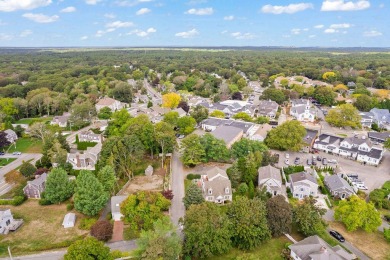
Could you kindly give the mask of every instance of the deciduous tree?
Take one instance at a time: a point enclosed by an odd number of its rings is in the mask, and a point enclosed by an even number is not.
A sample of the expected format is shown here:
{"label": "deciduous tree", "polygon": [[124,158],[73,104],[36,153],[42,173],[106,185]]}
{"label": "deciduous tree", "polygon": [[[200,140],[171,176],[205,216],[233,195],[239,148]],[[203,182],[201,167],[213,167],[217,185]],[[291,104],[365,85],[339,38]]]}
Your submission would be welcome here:
{"label": "deciduous tree", "polygon": [[90,235],[101,241],[107,241],[111,239],[113,232],[113,226],[109,221],[105,220],[100,220],[96,222],[96,223],[92,225]]}
{"label": "deciduous tree", "polygon": [[350,104],[344,104],[329,110],[328,114],[325,118],[327,122],[333,126],[340,127],[344,127],[361,128],[361,117],[358,112],[358,111],[355,107]]}
{"label": "deciduous tree", "polygon": [[203,147],[205,151],[205,159],[208,163],[209,161],[220,162],[224,162],[228,160],[229,160],[230,155],[230,151],[228,150],[224,141],[216,138],[212,135],[209,133],[207,133],[201,137],[200,142]]}
{"label": "deciduous tree", "polygon": [[205,201],[203,196],[201,188],[196,185],[197,184],[191,183],[191,185],[186,189],[185,193],[185,197],[183,198],[183,202],[187,210],[191,205],[196,204],[200,204],[204,202]]}
{"label": "deciduous tree", "polygon": [[187,135],[191,133],[195,130],[196,122],[196,121],[193,117],[189,116],[184,116],[180,118],[179,118],[177,122],[178,132],[181,134]]}
{"label": "deciduous tree", "polygon": [[299,232],[300,232],[306,236],[310,236],[319,233],[325,229],[325,223],[322,217],[325,214],[326,210],[319,207],[315,205],[316,201],[314,198],[305,198],[302,203],[296,205],[293,209],[293,220],[296,224]]}
{"label": "deciduous tree", "polygon": [[174,109],[175,108],[178,106],[181,100],[181,99],[180,95],[172,92],[173,93],[168,93],[163,95],[162,98],[162,107]]}
{"label": "deciduous tree", "polygon": [[233,157],[233,158],[237,158],[246,157],[248,154],[256,152],[256,151],[263,152],[268,150],[267,146],[262,142],[253,140],[250,140],[246,138],[243,138],[239,141],[234,143],[231,148],[231,153]]}
{"label": "deciduous tree", "polygon": [[267,146],[273,149],[282,150],[298,151],[304,146],[303,139],[306,134],[305,128],[296,120],[291,120],[293,121],[288,121],[271,130],[266,137],[265,142]]}
{"label": "deciduous tree", "polygon": [[95,238],[91,237],[88,237],[83,240],[78,240],[71,245],[68,249],[66,254],[64,256],[64,260],[90,260],[94,259],[97,260],[112,260],[114,259],[110,252],[110,248],[104,245],[104,243],[99,241]]}
{"label": "deciduous tree", "polygon": [[211,117],[221,118],[225,118],[225,113],[219,110],[215,110],[211,113],[210,114]]}
{"label": "deciduous tree", "polygon": [[19,170],[22,175],[28,178],[32,176],[36,171],[37,169],[35,166],[28,162],[23,162]]}
{"label": "deciduous tree", "polygon": [[51,203],[54,204],[60,203],[66,200],[72,196],[74,192],[74,183],[69,180],[67,173],[64,169],[60,168],[53,168],[47,177],[45,192],[44,198]]}
{"label": "deciduous tree", "polygon": [[203,107],[204,106],[197,105],[190,114],[196,121],[198,124],[205,119],[207,119],[209,114],[209,112],[207,108]]}
{"label": "deciduous tree", "polygon": [[236,114],[232,117],[235,119],[240,119],[244,121],[251,122],[252,122],[252,120],[251,116],[244,112],[240,112]]}
{"label": "deciduous tree", "polygon": [[263,91],[262,96],[261,94],[260,99],[265,100],[271,100],[277,102],[278,104],[282,104],[283,102],[287,100],[285,94],[281,90],[273,88],[267,88],[267,89]]}
{"label": "deciduous tree", "polygon": [[194,134],[191,134],[182,140],[181,145],[182,155],[181,159],[182,159],[184,165],[192,167],[197,165],[205,161],[205,150],[203,146],[201,144],[201,139],[198,135]]}
{"label": "deciduous tree", "polygon": [[100,182],[103,186],[105,191],[111,194],[113,191],[114,187],[116,183],[116,178],[114,169],[111,165],[107,165],[100,169],[97,175],[97,177]]}
{"label": "deciduous tree", "polygon": [[282,235],[291,231],[292,223],[292,209],[290,204],[286,201],[284,196],[278,195],[268,200],[266,205],[267,211],[267,218],[268,226],[271,232],[273,237],[278,237]]}
{"label": "deciduous tree", "polygon": [[328,106],[332,106],[334,104],[335,100],[335,98],[337,95],[333,90],[331,87],[321,86],[316,88],[314,92],[314,96],[316,99],[320,104]]}

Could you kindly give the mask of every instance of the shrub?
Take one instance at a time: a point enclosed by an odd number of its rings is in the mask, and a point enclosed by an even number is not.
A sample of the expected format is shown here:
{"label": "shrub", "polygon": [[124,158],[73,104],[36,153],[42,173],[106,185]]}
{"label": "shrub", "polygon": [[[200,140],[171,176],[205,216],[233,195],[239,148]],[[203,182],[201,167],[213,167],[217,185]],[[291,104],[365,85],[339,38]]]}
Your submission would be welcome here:
{"label": "shrub", "polygon": [[27,178],[32,176],[36,171],[37,169],[32,164],[28,162],[24,162],[21,166],[19,172],[20,170],[20,174],[21,172],[23,176],[27,177]]}
{"label": "shrub", "polygon": [[69,211],[73,210],[74,206],[74,204],[73,203],[69,203],[68,205],[67,203],[67,211]]}
{"label": "shrub", "polygon": [[97,222],[97,219],[95,218],[85,218],[81,220],[79,225],[79,229],[84,230],[90,230],[93,225]]}
{"label": "shrub", "polygon": [[386,241],[390,243],[390,229],[386,229],[385,227],[383,234],[384,232],[384,238],[385,236]]}
{"label": "shrub", "polygon": [[237,191],[238,193],[238,194],[242,195],[246,195],[249,189],[248,185],[245,183],[241,183],[238,187]]}
{"label": "shrub", "polygon": [[51,205],[52,203],[48,200],[44,198],[42,198],[39,200],[39,204],[43,206],[46,205]]}
{"label": "shrub", "polygon": [[201,178],[200,174],[188,174],[186,178],[189,180],[200,179]]}
{"label": "shrub", "polygon": [[77,145],[77,149],[80,150],[87,150],[88,147],[93,147],[97,145],[97,143],[95,142],[78,142]]}
{"label": "shrub", "polygon": [[172,200],[174,195],[173,194],[172,190],[165,190],[167,191],[163,191],[161,192],[163,196],[167,199]]}
{"label": "shrub", "polygon": [[101,220],[103,221],[98,221],[94,224],[92,225],[91,230],[91,235],[101,241],[107,241],[111,239],[113,231],[113,226],[110,222],[106,220]]}

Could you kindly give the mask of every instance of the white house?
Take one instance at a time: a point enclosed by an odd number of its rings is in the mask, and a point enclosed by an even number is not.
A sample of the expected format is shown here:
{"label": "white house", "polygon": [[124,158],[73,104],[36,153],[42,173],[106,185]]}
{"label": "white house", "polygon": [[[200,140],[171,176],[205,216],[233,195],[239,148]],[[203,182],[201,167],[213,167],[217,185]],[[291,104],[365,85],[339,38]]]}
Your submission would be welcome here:
{"label": "white house", "polygon": [[374,118],[374,122],[377,123],[380,128],[383,128],[387,130],[390,130],[390,114],[389,109],[382,109],[374,108],[369,111],[373,114]]}
{"label": "white house", "polygon": [[316,117],[316,110],[313,108],[311,108],[311,103],[309,100],[301,99],[296,99],[291,101],[290,115],[294,117],[299,121],[306,122],[314,122]]}
{"label": "white house", "polygon": [[348,198],[349,197],[354,194],[355,194],[354,190],[345,179],[342,178],[341,174],[333,174],[335,175],[326,176],[324,180],[325,185],[327,186],[332,196],[342,199]]}
{"label": "white house", "polygon": [[8,130],[4,130],[5,135],[6,133],[6,138],[10,143],[14,143],[18,138],[16,133],[14,133],[16,132],[10,129],[6,129]]}
{"label": "white house", "polygon": [[0,210],[0,234],[8,234],[10,230],[11,231],[15,231],[18,228],[23,224],[23,220],[21,219],[14,219],[10,209],[6,209],[4,210]]}
{"label": "white house", "polygon": [[314,148],[323,151],[327,153],[333,153],[338,154],[339,152],[339,148],[340,144],[343,140],[344,139],[336,136],[334,136],[325,134],[321,134],[315,141],[313,147]]}
{"label": "white house", "polygon": [[273,119],[275,118],[278,110],[279,105],[274,101],[268,100],[261,100],[257,108],[254,110],[256,111],[258,116],[264,116]]}
{"label": "white house", "polygon": [[202,192],[206,201],[222,204],[226,201],[232,201],[232,196],[231,183],[225,171],[217,167],[214,167],[205,173],[201,175],[201,182]]}
{"label": "white house", "polygon": [[100,134],[96,134],[89,130],[90,131],[84,131],[80,132],[79,137],[79,141],[82,142],[91,142],[102,143],[103,141],[103,136]]}
{"label": "white house", "polygon": [[87,150],[82,153],[78,152],[74,153],[68,153],[67,156],[67,162],[71,163],[73,168],[73,169],[78,170],[84,169],[85,170],[95,170],[95,166],[99,157],[102,148],[102,144],[101,143],[97,143],[97,145],[93,147],[88,147]]}
{"label": "white house", "polygon": [[75,213],[67,213],[65,216],[62,224],[64,228],[70,228],[75,226],[76,217]]}
{"label": "white house", "polygon": [[120,204],[128,197],[126,196],[115,196],[111,197],[111,209],[112,219],[115,221],[119,221],[122,219],[123,215],[120,210]]}
{"label": "white house", "polygon": [[309,173],[303,172],[298,172],[300,173],[296,173],[289,175],[290,181],[290,186],[291,192],[294,198],[302,199],[309,196],[313,196],[313,197],[317,196],[318,186],[317,180],[311,175]]}
{"label": "white house", "polygon": [[103,97],[105,98],[100,99],[96,105],[95,104],[96,110],[98,113],[102,108],[107,107],[111,109],[111,111],[116,111],[126,107],[127,105],[127,104],[114,99],[107,97]]}
{"label": "white house", "polygon": [[283,195],[282,184],[282,180],[280,170],[270,165],[262,167],[261,166],[258,170],[258,185],[260,189],[266,188],[267,192],[271,194],[273,196],[279,195]]}
{"label": "white house", "polygon": [[70,113],[65,113],[61,116],[55,116],[50,123],[52,125],[57,125],[63,128],[67,127],[68,121],[71,115]]}
{"label": "white house", "polygon": [[361,117],[361,125],[364,127],[371,128],[374,121],[374,115],[370,112],[359,112],[359,114]]}

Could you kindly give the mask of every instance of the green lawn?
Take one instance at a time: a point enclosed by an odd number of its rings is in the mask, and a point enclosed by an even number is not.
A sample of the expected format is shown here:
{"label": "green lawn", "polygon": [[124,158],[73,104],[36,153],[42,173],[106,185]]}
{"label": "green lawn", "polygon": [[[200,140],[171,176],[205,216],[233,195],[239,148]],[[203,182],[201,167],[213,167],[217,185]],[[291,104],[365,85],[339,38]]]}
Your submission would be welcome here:
{"label": "green lawn", "polygon": [[245,252],[234,248],[227,254],[220,256],[215,256],[206,259],[211,260],[235,260],[238,256],[241,259],[257,259],[278,260],[282,260],[283,258],[281,255],[282,250],[284,249],[287,243],[292,243],[284,236],[271,240],[261,245],[256,249],[252,251]]}
{"label": "green lawn", "polygon": [[0,166],[4,166],[16,160],[16,158],[0,158]]}
{"label": "green lawn", "polygon": [[[31,138],[20,138],[16,141],[16,145],[11,145],[11,146],[8,151],[10,153],[17,151],[24,153],[41,153],[42,151],[42,141],[40,140],[35,139]],[[5,149],[6,151],[8,150],[6,149]]]}
{"label": "green lawn", "polygon": [[54,118],[52,117],[41,117],[37,118],[27,118],[21,119],[16,122],[16,124],[26,124],[30,125],[36,122],[47,122],[52,120]]}

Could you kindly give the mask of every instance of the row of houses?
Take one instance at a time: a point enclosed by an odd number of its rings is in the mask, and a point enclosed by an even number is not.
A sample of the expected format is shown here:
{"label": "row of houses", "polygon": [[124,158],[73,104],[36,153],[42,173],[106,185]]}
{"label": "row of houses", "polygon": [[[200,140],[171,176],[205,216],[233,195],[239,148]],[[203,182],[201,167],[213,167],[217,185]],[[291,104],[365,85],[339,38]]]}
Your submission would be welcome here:
{"label": "row of houses", "polygon": [[359,113],[361,117],[361,123],[363,127],[371,128],[374,123],[378,125],[379,128],[383,129],[390,130],[390,113],[388,109],[382,109],[374,108],[367,112],[361,112]]}
{"label": "row of houses", "polygon": [[335,154],[361,162],[370,165],[378,165],[383,157],[384,149],[374,146],[371,141],[363,136],[362,138],[355,137],[349,138],[343,138],[336,136],[325,134],[321,134],[314,143],[313,148],[329,153]]}

